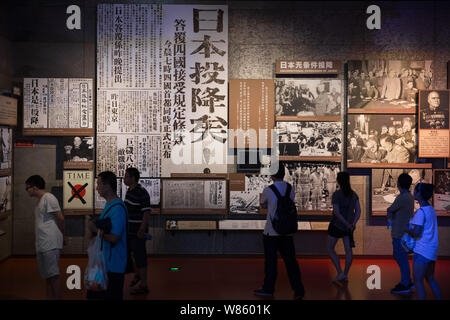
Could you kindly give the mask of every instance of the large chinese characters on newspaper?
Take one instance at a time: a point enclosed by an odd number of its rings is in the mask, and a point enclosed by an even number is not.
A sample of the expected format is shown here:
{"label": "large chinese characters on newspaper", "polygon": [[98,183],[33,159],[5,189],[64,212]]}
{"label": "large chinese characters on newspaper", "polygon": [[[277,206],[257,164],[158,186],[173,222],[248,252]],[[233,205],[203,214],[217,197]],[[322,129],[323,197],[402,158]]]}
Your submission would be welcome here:
{"label": "large chinese characters on newspaper", "polygon": [[[125,168],[139,162],[141,174],[148,177],[166,176],[178,172],[202,172],[207,167],[212,172],[226,172],[226,131],[228,123],[227,106],[228,54],[227,23],[227,6],[218,6],[145,5],[98,5],[97,54],[98,101],[97,110],[98,152],[97,171],[114,170],[121,177]],[[131,136],[138,141],[146,138],[151,146],[135,145],[124,155],[111,156],[118,148],[112,141],[122,142],[125,136]],[[132,163],[126,159],[134,158]]]}
{"label": "large chinese characters on newspaper", "polygon": [[163,84],[162,170],[162,175],[167,177],[170,173],[189,172],[203,172],[204,168],[209,168],[212,173],[226,172],[226,155],[228,116],[227,112],[228,52],[228,35],[227,6],[186,6],[172,5],[163,7]]}

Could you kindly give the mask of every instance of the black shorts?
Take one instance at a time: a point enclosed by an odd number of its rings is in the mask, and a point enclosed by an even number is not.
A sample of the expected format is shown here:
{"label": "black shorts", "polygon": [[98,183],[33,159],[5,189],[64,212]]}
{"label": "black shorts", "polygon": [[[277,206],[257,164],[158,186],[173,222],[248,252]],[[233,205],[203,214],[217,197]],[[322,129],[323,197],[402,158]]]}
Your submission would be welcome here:
{"label": "black shorts", "polygon": [[129,247],[131,251],[135,261],[137,269],[138,268],[143,268],[147,267],[147,257],[146,244],[145,246],[146,240],[144,239],[139,239],[135,237],[130,237],[129,241],[130,241]]}
{"label": "black shorts", "polygon": [[351,237],[352,235],[352,233],[348,231],[344,231],[338,228],[332,223],[330,223],[328,229],[328,234],[333,237],[336,238],[342,238],[347,236]]}

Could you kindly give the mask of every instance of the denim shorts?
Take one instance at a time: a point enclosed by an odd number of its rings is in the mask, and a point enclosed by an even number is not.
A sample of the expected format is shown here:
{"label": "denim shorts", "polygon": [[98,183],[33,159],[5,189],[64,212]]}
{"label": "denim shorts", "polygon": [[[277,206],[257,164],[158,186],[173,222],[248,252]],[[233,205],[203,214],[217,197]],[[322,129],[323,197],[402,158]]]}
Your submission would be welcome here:
{"label": "denim shorts", "polygon": [[414,262],[422,264],[427,264],[431,262],[433,262],[433,260],[430,260],[419,254],[414,252],[413,257],[413,262]]}

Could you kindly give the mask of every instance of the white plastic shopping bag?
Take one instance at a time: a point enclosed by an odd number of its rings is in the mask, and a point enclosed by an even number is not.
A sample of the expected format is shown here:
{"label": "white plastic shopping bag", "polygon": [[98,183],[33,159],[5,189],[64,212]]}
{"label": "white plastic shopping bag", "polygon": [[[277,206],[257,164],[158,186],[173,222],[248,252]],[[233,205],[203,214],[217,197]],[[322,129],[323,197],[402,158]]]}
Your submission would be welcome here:
{"label": "white plastic shopping bag", "polygon": [[107,290],[108,284],[108,280],[104,257],[101,247],[102,240],[98,235],[96,238],[92,239],[89,245],[88,250],[88,264],[87,268],[85,272],[85,284],[87,289],[93,291],[102,291]]}

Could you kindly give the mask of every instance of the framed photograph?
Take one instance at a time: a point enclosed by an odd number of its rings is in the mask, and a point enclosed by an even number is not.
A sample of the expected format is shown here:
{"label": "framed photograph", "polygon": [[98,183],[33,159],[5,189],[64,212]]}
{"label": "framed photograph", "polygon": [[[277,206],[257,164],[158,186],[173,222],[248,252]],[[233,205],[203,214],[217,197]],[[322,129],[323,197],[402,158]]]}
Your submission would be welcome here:
{"label": "framed photograph", "polygon": [[398,168],[415,167],[431,167],[431,164],[416,164],[416,140],[415,119],[414,115],[383,115],[379,114],[363,115],[359,115],[349,114],[348,119],[347,158],[347,163],[348,167],[367,167],[390,168],[394,167]]}
{"label": "framed photograph", "polygon": [[301,160],[306,157],[312,159],[316,158],[318,159],[327,158],[332,161],[340,161],[342,154],[342,122],[277,122],[276,130],[277,130],[279,142],[279,152],[280,160]]}
{"label": "framed photograph", "polygon": [[332,215],[332,207],[331,200],[332,194],[336,191],[337,185],[336,179],[337,175],[340,170],[340,163],[319,163],[297,162],[280,162],[285,168],[285,175],[284,180],[292,185],[295,190],[295,201],[299,215]]}
{"label": "framed photograph", "polygon": [[0,214],[5,213],[11,211],[12,205],[12,177],[10,176],[6,176],[4,177],[0,177]]}
{"label": "framed photograph", "polygon": [[261,195],[265,187],[266,187],[273,183],[271,176],[267,175],[245,175],[245,186],[243,191],[232,191],[231,188],[232,186],[230,177],[230,213],[237,214],[250,214],[267,213],[267,210],[263,210],[263,213],[260,209],[260,201]]}
{"label": "framed photograph", "polygon": [[450,136],[449,123],[450,101],[449,98],[450,90],[421,90],[419,93],[419,157],[438,158],[446,158],[450,156],[450,144],[449,140]]}
{"label": "framed photograph", "polygon": [[420,61],[378,60],[353,60],[348,62],[348,113],[409,113],[414,114],[417,103],[417,96],[419,90],[431,89],[433,75],[432,64],[432,60]]}
{"label": "framed photograph", "polygon": [[434,189],[433,202],[437,215],[442,216],[450,216],[450,169],[444,169],[442,170],[434,170]]}
{"label": "framed photograph", "polygon": [[69,137],[63,137],[64,159],[64,168],[67,169],[93,169],[94,163],[94,137],[76,136]]}
{"label": "framed photograph", "polygon": [[[403,173],[408,173],[412,178],[412,184],[410,190],[412,194],[414,188],[419,182],[432,183],[432,169],[408,169],[386,168],[383,169],[372,169],[372,215],[377,216],[386,216],[386,210],[394,201],[399,192],[397,185],[398,176]],[[419,208],[417,201],[415,204],[415,209]]]}
{"label": "framed photograph", "polygon": [[5,169],[11,169],[12,167],[12,137],[13,133],[11,128],[4,127],[0,127],[0,170]]}
{"label": "framed photograph", "polygon": [[277,79],[275,82],[275,110],[276,120],[284,119],[299,120],[321,120],[321,117],[328,117],[330,121],[340,121],[341,110],[343,101],[342,94],[342,84],[341,80],[322,79]]}

